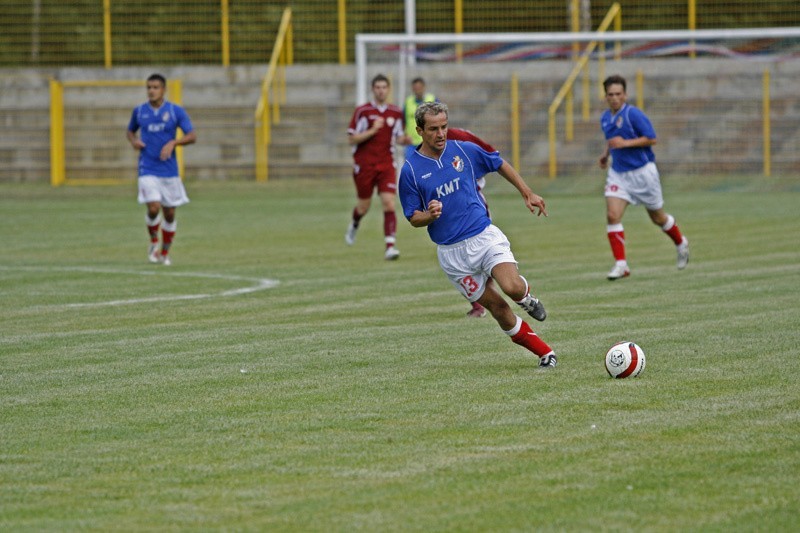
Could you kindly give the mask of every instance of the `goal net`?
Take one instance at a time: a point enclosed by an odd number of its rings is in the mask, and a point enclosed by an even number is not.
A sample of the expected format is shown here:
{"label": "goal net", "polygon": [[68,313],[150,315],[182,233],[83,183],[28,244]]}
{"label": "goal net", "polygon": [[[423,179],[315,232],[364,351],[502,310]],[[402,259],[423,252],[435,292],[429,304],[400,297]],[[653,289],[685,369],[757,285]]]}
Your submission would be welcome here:
{"label": "goal net", "polygon": [[795,89],[800,71],[800,28],[766,28],[730,30],[485,34],[359,34],[356,38],[356,103],[369,100],[369,80],[379,72],[388,75],[392,81],[395,103],[402,106],[413,78],[424,77],[428,90],[450,106],[450,125],[470,129],[500,149],[503,155],[527,174],[553,177],[599,174],[597,160],[605,144],[598,121],[606,106],[601,82],[610,74],[620,74],[627,79],[628,102],[643,108],[653,122],[659,140],[654,150],[662,174],[710,179],[730,179],[730,175],[796,175],[800,169],[800,97]]}

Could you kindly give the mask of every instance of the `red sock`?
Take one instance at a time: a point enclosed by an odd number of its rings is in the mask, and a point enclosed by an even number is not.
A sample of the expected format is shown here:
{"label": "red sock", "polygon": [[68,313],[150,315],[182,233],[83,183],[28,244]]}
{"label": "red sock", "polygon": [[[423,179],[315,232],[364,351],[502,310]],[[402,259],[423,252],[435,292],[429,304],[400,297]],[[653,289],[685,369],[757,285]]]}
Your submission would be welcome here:
{"label": "red sock", "polygon": [[620,229],[619,231],[607,231],[608,239],[611,247],[612,253],[616,261],[626,261],[625,250],[625,239],[624,230]]}
{"label": "red sock", "polygon": [[535,354],[539,357],[542,357],[553,352],[553,351],[530,327],[525,321],[522,321],[519,332],[512,336],[511,340],[515,343],[524,347]]}
{"label": "red sock", "polygon": [[162,228],[162,252],[161,250],[162,255],[167,255],[175,234],[175,231],[168,231]]}
{"label": "red sock", "polygon": [[681,244],[683,241],[683,236],[672,215],[668,215],[668,219],[666,223],[662,228],[662,229],[673,241],[676,246]]}
{"label": "red sock", "polygon": [[359,214],[356,209],[355,207],[352,214],[352,218],[353,226],[357,228],[361,219],[364,215],[365,214]]}
{"label": "red sock", "polygon": [[394,244],[394,239],[396,232],[396,228],[397,224],[396,215],[394,211],[384,211],[384,233],[388,248]]}
{"label": "red sock", "polygon": [[158,243],[158,232],[160,225],[160,223],[158,223],[154,225],[149,225],[147,226],[150,238],[151,243],[156,244],[154,243]]}

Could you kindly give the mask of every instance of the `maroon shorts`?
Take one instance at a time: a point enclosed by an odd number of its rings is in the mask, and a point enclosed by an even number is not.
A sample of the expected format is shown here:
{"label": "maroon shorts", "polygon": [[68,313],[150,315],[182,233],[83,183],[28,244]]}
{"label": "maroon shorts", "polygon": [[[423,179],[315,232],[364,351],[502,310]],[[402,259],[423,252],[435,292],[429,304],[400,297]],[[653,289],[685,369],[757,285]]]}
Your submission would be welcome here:
{"label": "maroon shorts", "polygon": [[395,194],[397,190],[397,176],[394,167],[372,167],[359,169],[353,176],[357,192],[358,199],[369,199],[373,196],[373,191],[377,188],[378,193],[390,193]]}

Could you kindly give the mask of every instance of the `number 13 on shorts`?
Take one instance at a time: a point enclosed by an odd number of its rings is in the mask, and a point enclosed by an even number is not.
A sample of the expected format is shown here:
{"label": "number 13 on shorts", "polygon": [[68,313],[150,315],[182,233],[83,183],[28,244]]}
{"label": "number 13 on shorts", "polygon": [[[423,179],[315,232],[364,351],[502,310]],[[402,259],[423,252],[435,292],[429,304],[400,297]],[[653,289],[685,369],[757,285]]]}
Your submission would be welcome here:
{"label": "number 13 on shorts", "polygon": [[460,280],[460,284],[465,293],[465,294],[469,299],[479,287],[478,282],[471,276],[465,276]]}

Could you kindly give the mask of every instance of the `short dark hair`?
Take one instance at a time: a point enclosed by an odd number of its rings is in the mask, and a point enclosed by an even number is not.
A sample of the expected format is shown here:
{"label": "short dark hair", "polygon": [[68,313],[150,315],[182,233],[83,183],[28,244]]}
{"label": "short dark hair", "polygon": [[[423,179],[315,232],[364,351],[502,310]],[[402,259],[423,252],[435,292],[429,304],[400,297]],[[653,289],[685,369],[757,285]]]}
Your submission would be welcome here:
{"label": "short dark hair", "polygon": [[377,74],[372,80],[371,84],[374,88],[374,85],[378,82],[385,81],[389,86],[390,84],[389,78],[382,74]]}
{"label": "short dark hair", "polygon": [[422,83],[423,85],[425,84],[425,80],[421,77],[417,77],[412,80],[411,85],[413,85],[417,83]]}
{"label": "short dark hair", "polygon": [[162,75],[157,73],[153,73],[147,78],[147,82],[154,81],[156,80],[161,82],[162,86],[166,87],[166,78]]}
{"label": "short dark hair", "polygon": [[615,74],[607,77],[603,83],[604,91],[605,89],[606,94],[610,85],[617,84],[622,85],[624,93],[626,90],[626,80],[622,76]]}

